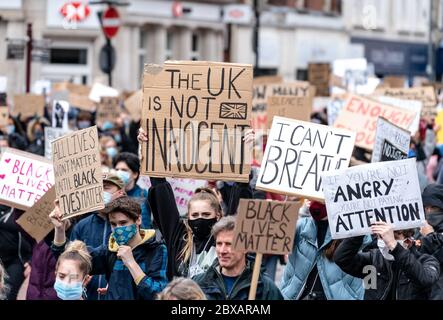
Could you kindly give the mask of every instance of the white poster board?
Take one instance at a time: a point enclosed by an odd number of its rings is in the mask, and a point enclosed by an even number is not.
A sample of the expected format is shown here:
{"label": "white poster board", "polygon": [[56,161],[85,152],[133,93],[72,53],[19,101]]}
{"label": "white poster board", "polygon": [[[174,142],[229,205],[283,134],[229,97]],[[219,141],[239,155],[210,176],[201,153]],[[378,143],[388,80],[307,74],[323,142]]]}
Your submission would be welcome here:
{"label": "white poster board", "polygon": [[417,112],[415,117],[408,129],[411,131],[411,135],[415,135],[419,128],[419,124],[422,107],[422,102],[417,100],[411,100],[401,99],[393,97],[387,96],[378,96],[376,99],[382,103],[391,105],[397,107],[410,110],[411,111]]}
{"label": "white poster board", "polygon": [[377,221],[384,221],[393,226],[394,230],[408,229],[422,226],[425,220],[420,188],[419,184],[415,159],[381,162],[357,166],[344,170],[326,173],[322,174],[325,200],[332,239],[338,239],[370,234],[370,225]]}
{"label": "white poster board", "polygon": [[89,95],[89,99],[97,103],[100,103],[101,99],[101,97],[118,97],[119,93],[118,90],[117,90],[113,88],[99,83],[95,83],[91,89]]}
{"label": "white poster board", "polygon": [[397,160],[406,159],[409,151],[410,141],[410,132],[395,125],[382,117],[379,117],[377,121],[377,126],[374,145],[371,162],[373,163],[383,161]]}
{"label": "white poster board", "polygon": [[69,109],[70,107],[69,102],[60,100],[55,100],[53,101],[52,114],[52,127],[57,128],[63,128],[64,130],[68,130],[68,115]]}
{"label": "white poster board", "polygon": [[295,195],[323,201],[321,172],[339,169],[348,167],[355,141],[355,133],[344,129],[337,129],[318,124],[280,117],[274,117],[267,144],[257,181],[256,188],[261,190],[290,195]]}

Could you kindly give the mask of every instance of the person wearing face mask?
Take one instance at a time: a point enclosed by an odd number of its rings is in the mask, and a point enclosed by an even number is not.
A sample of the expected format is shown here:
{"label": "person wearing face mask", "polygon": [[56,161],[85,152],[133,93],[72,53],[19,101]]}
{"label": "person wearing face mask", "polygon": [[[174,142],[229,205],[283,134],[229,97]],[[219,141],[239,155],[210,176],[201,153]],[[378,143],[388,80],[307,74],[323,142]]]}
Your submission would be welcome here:
{"label": "person wearing face mask", "polygon": [[110,136],[103,136],[99,139],[101,148],[101,153],[100,151],[102,164],[103,165],[107,167],[110,168],[112,167],[113,159],[117,156],[119,151],[118,150],[117,145],[114,139]]}
{"label": "person wearing face mask", "polygon": [[[71,241],[78,240],[85,242],[88,247],[95,248],[103,245],[107,245],[111,231],[111,227],[108,220],[106,218],[105,210],[111,201],[125,195],[125,184],[116,174],[106,173],[103,176],[103,197],[105,205],[105,209],[95,212],[79,221],[74,227],[71,233],[70,238]],[[103,274],[93,276],[87,287],[87,294],[88,300],[104,300],[102,294],[105,294],[107,284],[104,273]]]}
{"label": "person wearing face mask", "polygon": [[147,202],[148,196],[148,191],[144,189],[137,185],[138,180],[140,175],[140,160],[135,154],[126,152],[121,152],[114,160],[114,167],[117,171],[117,175],[124,181],[126,194],[130,197],[140,202],[142,213],[142,228],[151,228],[151,213]]}
{"label": "person wearing face mask", "polygon": [[57,260],[55,272],[56,276],[54,287],[58,298],[62,300],[85,300],[87,296],[86,291],[86,286],[90,279],[89,273],[91,272],[92,268],[91,256],[88,252],[84,243],[80,241],[74,241],[69,244],[66,249]]}
{"label": "person wearing face mask", "polygon": [[433,256],[419,252],[414,242],[411,238],[414,233],[413,229],[393,231],[392,226],[381,220],[372,224],[371,230],[378,238],[378,248],[371,249],[365,252],[358,252],[363,240],[363,236],[344,239],[335,252],[334,259],[335,263],[345,272],[356,277],[364,279],[368,274],[367,266],[374,266],[377,273],[374,283],[367,282],[365,293],[365,300],[429,300],[432,286],[438,281],[440,270],[440,264]]}
{"label": "person wearing face mask", "polygon": [[[328,223],[326,208],[324,204],[312,200],[309,207],[310,217],[300,217],[297,222],[293,251],[288,257],[288,262],[286,266],[281,280],[280,289],[286,300],[362,300],[364,294],[363,281],[345,273],[334,262],[332,258],[340,241],[332,239]],[[369,236],[364,243],[370,243]]]}
{"label": "person wearing face mask", "polygon": [[[141,229],[141,213],[140,206],[136,201],[126,196],[112,200],[105,209],[106,216],[112,227],[112,233],[107,244],[96,248],[90,248],[89,252],[92,258],[92,275],[105,274],[108,282],[107,292],[105,296],[105,300],[154,300],[157,294],[162,291],[167,284],[166,268],[167,262],[166,245],[156,239],[155,230],[149,229]],[[54,240],[51,248],[55,255],[59,256],[63,251],[66,245],[65,226],[59,206],[57,205],[49,216],[54,226]]]}
{"label": "person wearing face mask", "polygon": [[[443,185],[439,184],[429,184],[424,190],[422,194],[422,198],[425,211],[426,222],[424,226],[420,228],[419,246],[420,252],[432,255],[439,261],[441,270],[443,266]],[[443,300],[443,273],[441,272],[438,281],[433,286],[429,300]]]}
{"label": "person wearing face mask", "polygon": [[30,143],[26,151],[39,155],[44,156],[44,127],[51,126],[49,122],[46,118],[42,117],[37,117],[29,122],[27,129],[27,133],[28,139]]}

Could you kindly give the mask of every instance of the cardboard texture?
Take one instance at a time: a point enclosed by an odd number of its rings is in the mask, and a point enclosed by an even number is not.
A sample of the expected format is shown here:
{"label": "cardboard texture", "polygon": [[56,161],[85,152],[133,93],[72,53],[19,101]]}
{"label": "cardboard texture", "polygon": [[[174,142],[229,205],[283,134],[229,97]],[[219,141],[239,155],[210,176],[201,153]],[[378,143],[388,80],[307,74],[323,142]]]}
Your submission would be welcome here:
{"label": "cardboard texture", "polygon": [[252,65],[205,62],[191,62],[169,61],[163,67],[155,65],[145,65],[143,84],[142,126],[148,137],[148,143],[142,144],[142,174],[157,177],[178,177],[247,182],[249,178],[251,155],[243,140],[244,133],[249,127],[249,120],[251,116],[252,90]]}
{"label": "cardboard texture", "polygon": [[436,117],[437,111],[437,100],[434,88],[431,86],[427,86],[425,87],[403,88],[379,88],[375,90],[375,94],[380,95],[395,97],[400,99],[413,100],[418,100],[422,102],[423,106],[421,116],[428,119]]}
{"label": "cardboard texture", "polygon": [[52,141],[53,141],[71,132],[71,130],[67,130],[60,128],[46,127],[44,128],[45,140],[45,158],[49,159],[50,161],[52,158]]}
{"label": "cardboard texture", "polygon": [[308,68],[308,82],[316,88],[316,96],[321,96],[326,97],[330,95],[329,85],[331,74],[331,65],[328,63],[309,63]]}
{"label": "cardboard texture", "polygon": [[60,208],[64,219],[79,215],[104,208],[103,195],[103,186],[97,127],[95,126],[89,128],[77,131],[57,139],[52,142],[52,157],[54,165],[55,182],[56,196],[60,203]]}
{"label": "cardboard texture", "polygon": [[16,221],[29,235],[35,239],[37,243],[44,239],[54,227],[49,217],[49,215],[54,208],[54,202],[56,198],[55,189],[54,187],[51,187],[38,201],[29,209],[23,214]]}
{"label": "cardboard texture", "polygon": [[402,76],[385,76],[383,79],[383,85],[389,88],[404,88],[405,84],[406,78]]}
{"label": "cardboard texture", "polygon": [[323,200],[322,183],[320,177],[321,172],[348,167],[354,145],[355,133],[347,130],[332,128],[328,126],[279,117],[274,118],[268,139],[264,157],[257,180],[256,189],[283,194],[300,196],[321,201]]}
{"label": "cardboard texture", "polygon": [[2,154],[0,162],[0,203],[23,210],[26,210],[31,207],[51,188],[54,183],[54,176],[52,163],[46,158],[29,153],[10,148],[7,148]]}
{"label": "cardboard texture", "polygon": [[308,97],[281,96],[280,96],[272,96],[268,98],[267,105],[268,105],[267,118],[268,124],[266,129],[270,129],[272,124],[272,120],[274,116],[286,117],[287,118],[300,120],[309,122],[312,111],[312,100]]}
{"label": "cardboard texture", "polygon": [[370,150],[372,150],[374,146],[377,117],[382,116],[391,122],[405,129],[409,128],[415,117],[416,112],[383,104],[379,102],[361,97],[356,95],[349,95],[342,110],[334,123],[334,127],[339,128],[343,128],[357,132],[355,143],[356,146]]}
{"label": "cardboard texture", "polygon": [[8,125],[9,114],[9,110],[8,107],[4,106],[6,107],[0,107],[0,127],[4,127]]}
{"label": "cardboard texture", "polygon": [[134,121],[137,122],[141,119],[141,115],[143,98],[143,92],[142,90],[138,90],[124,101],[124,105],[126,109],[129,113]]}
{"label": "cardboard texture", "polygon": [[21,119],[25,119],[25,118],[34,116],[35,115],[44,116],[45,99],[43,95],[25,94],[21,95],[14,95],[14,107],[12,113],[15,117],[16,116],[21,113]]}
{"label": "cardboard texture", "polygon": [[234,233],[234,250],[267,254],[288,254],[292,252],[294,241],[296,224],[298,217],[298,212],[303,202],[288,202],[246,199],[240,199],[237,216],[236,227]]}
{"label": "cardboard texture", "polygon": [[103,97],[102,96],[101,101],[98,105],[96,118],[97,124],[101,125],[106,121],[115,122],[120,115],[121,111],[120,104],[120,98],[118,97]]}
{"label": "cardboard texture", "polygon": [[329,225],[333,239],[339,239],[362,235],[371,234],[370,225],[377,221],[384,221],[393,226],[394,230],[406,229],[419,227],[424,224],[425,219],[415,159],[381,162],[356,166],[349,169],[326,173],[322,175],[326,206],[328,214]]}
{"label": "cardboard texture", "polygon": [[409,150],[411,133],[410,132],[395,125],[382,117],[378,117],[377,124],[374,147],[371,161],[372,163],[381,161],[392,160],[398,160],[407,158],[407,155]]}

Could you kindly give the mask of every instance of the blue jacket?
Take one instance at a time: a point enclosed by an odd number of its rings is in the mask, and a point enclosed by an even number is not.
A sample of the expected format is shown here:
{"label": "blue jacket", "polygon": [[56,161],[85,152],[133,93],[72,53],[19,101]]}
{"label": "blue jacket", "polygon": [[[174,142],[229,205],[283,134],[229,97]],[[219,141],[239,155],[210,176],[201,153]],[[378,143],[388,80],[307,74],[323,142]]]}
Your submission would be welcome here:
{"label": "blue jacket", "polygon": [[136,200],[140,203],[141,209],[142,223],[141,228],[147,229],[151,228],[151,213],[149,207],[147,206],[148,192],[147,190],[143,189],[139,186],[136,184],[132,190],[128,191],[127,190],[127,195],[132,198]]}
{"label": "blue jacket", "polygon": [[[324,249],[332,240],[329,228],[327,230],[323,245],[317,249],[317,228],[314,220],[310,217],[307,217],[298,219],[295,237],[293,251],[289,256],[288,263],[285,268],[280,285],[282,294],[286,300],[297,300],[302,294],[309,275],[315,264],[316,264],[325,295],[328,300],[362,300],[364,296],[364,289],[362,279],[353,277],[345,273],[333,262],[327,259],[324,255]],[[367,242],[370,238],[366,238]]]}
{"label": "blue jacket", "polygon": [[[80,240],[84,242],[88,246],[88,250],[90,251],[95,248],[99,247],[103,245],[107,245],[111,231],[111,227],[108,221],[100,217],[97,213],[94,213],[89,216],[79,221],[73,228],[70,238],[71,241]],[[97,293],[97,288],[106,288],[107,282],[104,275],[95,275],[88,284],[87,289],[87,300],[104,300],[104,297]]]}

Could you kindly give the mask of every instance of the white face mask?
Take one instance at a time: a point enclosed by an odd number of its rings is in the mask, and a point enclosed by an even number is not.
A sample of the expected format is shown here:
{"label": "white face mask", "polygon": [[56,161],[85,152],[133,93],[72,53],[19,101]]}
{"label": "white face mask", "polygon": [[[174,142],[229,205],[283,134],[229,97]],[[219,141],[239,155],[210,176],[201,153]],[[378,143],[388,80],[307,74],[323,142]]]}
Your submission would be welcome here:
{"label": "white face mask", "polygon": [[[389,253],[389,249],[386,245],[384,241],[380,239],[377,240],[377,245],[380,251],[385,259],[390,261],[394,261],[394,256]],[[397,240],[397,244],[398,242],[402,247],[407,248],[405,244],[405,239],[403,240]]]}

